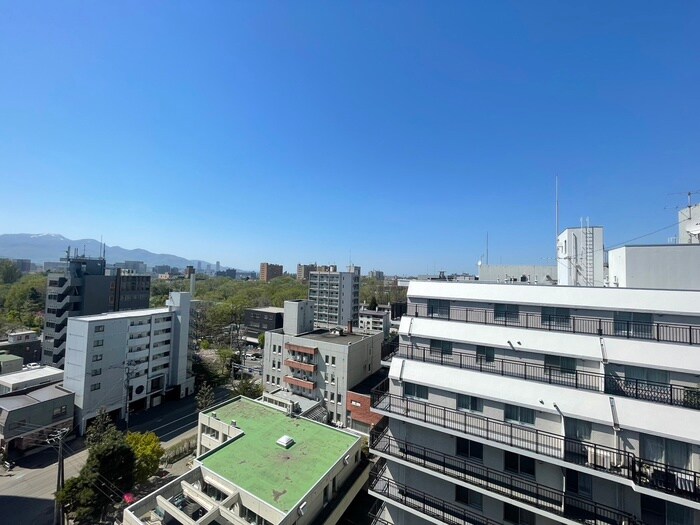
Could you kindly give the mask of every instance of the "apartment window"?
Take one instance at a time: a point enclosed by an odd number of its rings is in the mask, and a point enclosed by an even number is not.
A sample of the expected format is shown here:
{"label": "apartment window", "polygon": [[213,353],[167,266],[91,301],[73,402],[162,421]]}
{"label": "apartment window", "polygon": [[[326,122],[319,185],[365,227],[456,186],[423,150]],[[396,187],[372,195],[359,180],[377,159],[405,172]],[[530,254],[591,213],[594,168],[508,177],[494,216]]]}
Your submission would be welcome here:
{"label": "apartment window", "polygon": [[325,355],[325,364],[329,364],[329,355]]}
{"label": "apartment window", "polygon": [[652,338],[652,315],[648,313],[618,311],[614,313],[614,327],[616,335],[627,335],[628,333],[636,337],[645,338]]}
{"label": "apartment window", "polygon": [[670,383],[669,376],[669,372],[665,370],[652,369],[648,368],[631,366],[624,366],[625,380],[636,380],[640,382],[662,383],[667,385]]}
{"label": "apartment window", "polygon": [[565,437],[585,441],[591,439],[591,422],[566,417],[565,420]]}
{"label": "apartment window", "polygon": [[566,474],[566,491],[592,500],[592,475],[587,474],[570,469],[567,469]]}
{"label": "apartment window", "polygon": [[330,394],[330,401],[333,402],[335,401],[335,394],[336,393],[332,392]]}
{"label": "apartment window", "polygon": [[690,467],[690,446],[686,443],[674,440],[646,434],[640,432],[640,453],[642,460],[647,460],[659,463],[665,463],[673,467],[686,469]]}
{"label": "apartment window", "polygon": [[542,326],[547,328],[566,329],[569,327],[570,319],[570,308],[565,308],[551,307],[543,306],[541,309],[541,316]]}
{"label": "apartment window", "polygon": [[554,370],[563,373],[576,373],[576,359],[572,358],[553,355],[545,355],[544,363],[548,373],[550,373]]}
{"label": "apartment window", "polygon": [[503,517],[504,521],[518,525],[535,525],[536,520],[535,518],[535,514],[510,504],[504,503]]}
{"label": "apartment window", "polygon": [[101,361],[103,357],[103,355],[101,354],[96,354],[92,356],[92,361],[94,362]]}
{"label": "apartment window", "polygon": [[342,396],[343,395],[339,394],[337,396],[337,403],[340,404],[342,403]]}
{"label": "apartment window", "polygon": [[93,347],[102,347],[104,344],[104,340],[101,339],[97,339],[93,341]]}
{"label": "apartment window", "polygon": [[102,371],[101,367],[96,369],[93,369],[91,372],[92,377],[101,375]]}
{"label": "apartment window", "polygon": [[645,495],[641,495],[641,518],[644,523],[664,525],[691,525],[694,523],[693,516],[693,510],[687,507],[667,502],[661,499]]}
{"label": "apartment window", "polygon": [[494,361],[495,352],[493,347],[481,346],[476,346],[476,353],[477,361],[482,362],[490,363]]}
{"label": "apartment window", "polygon": [[336,365],[336,358],[334,355],[331,359],[331,365],[334,366]]}
{"label": "apartment window", "polygon": [[505,420],[525,424],[535,424],[535,414],[534,410],[526,408],[513,405],[505,404]]}
{"label": "apartment window", "polygon": [[459,502],[475,508],[481,511],[483,504],[483,497],[481,493],[471,490],[461,486],[455,486],[455,500]]}
{"label": "apartment window", "polygon": [[53,410],[53,418],[55,418],[63,416],[67,414],[67,405],[63,405],[59,407],[55,407]]}
{"label": "apartment window", "polygon": [[462,438],[456,438],[456,455],[463,456],[475,460],[483,461],[483,444],[477,442]]}
{"label": "apartment window", "polygon": [[431,355],[448,355],[452,356],[452,342],[448,341],[438,340],[431,339],[430,344],[430,351]]}
{"label": "apartment window", "polygon": [[458,394],[457,399],[457,408],[458,410],[479,412],[483,412],[483,400],[477,397],[468,395]]}
{"label": "apartment window", "polygon": [[450,301],[446,300],[434,299],[428,299],[428,316],[440,318],[449,318],[450,310]]}
{"label": "apartment window", "polygon": [[335,374],[331,374],[331,384],[335,384]]}
{"label": "apartment window", "polygon": [[515,322],[519,320],[519,305],[509,304],[494,304],[494,319],[497,321],[509,321]]}
{"label": "apartment window", "polygon": [[95,333],[105,332],[104,331],[105,325],[96,325],[95,328]]}
{"label": "apartment window", "polygon": [[270,381],[270,375],[268,374],[266,374],[266,383],[269,383]]}
{"label": "apartment window", "polygon": [[329,374],[325,372],[324,371],[323,377],[324,375],[324,382],[327,383],[329,382]]}
{"label": "apartment window", "polygon": [[535,459],[510,452],[504,452],[504,469],[507,471],[522,475],[535,476]]}
{"label": "apartment window", "polygon": [[428,387],[423,385],[419,385],[412,383],[404,382],[404,393],[405,397],[428,400]]}
{"label": "apartment window", "polygon": [[101,383],[95,383],[91,385],[90,390],[93,391],[99,390],[101,387]]}

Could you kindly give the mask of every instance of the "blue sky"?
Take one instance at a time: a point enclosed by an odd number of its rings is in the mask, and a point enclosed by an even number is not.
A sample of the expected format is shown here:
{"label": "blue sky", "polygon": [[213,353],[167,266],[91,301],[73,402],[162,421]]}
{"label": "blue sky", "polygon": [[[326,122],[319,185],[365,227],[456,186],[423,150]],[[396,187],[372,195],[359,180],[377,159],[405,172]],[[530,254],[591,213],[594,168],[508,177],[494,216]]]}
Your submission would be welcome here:
{"label": "blue sky", "polygon": [[[577,225],[583,216],[606,228],[606,245],[618,243],[674,223],[685,196],[671,194],[700,189],[700,6],[693,2],[113,2],[1,2],[0,7],[0,179],[4,188],[0,215],[0,233],[60,233],[70,238],[104,237],[108,244],[204,259],[251,270],[265,260],[293,269],[297,262],[348,263],[405,275],[437,270],[474,272],[489,232],[490,263],[545,263],[554,253],[554,175],[560,175],[561,226]],[[677,230],[670,228],[642,240],[662,243]]]}

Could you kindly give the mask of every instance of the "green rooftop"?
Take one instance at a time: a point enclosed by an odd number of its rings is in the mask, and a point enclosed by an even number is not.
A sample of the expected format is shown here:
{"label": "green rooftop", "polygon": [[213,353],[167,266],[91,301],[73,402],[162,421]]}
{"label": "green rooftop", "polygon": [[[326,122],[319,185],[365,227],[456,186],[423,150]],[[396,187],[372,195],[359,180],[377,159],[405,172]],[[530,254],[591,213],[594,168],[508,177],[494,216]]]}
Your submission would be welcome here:
{"label": "green rooftop", "polygon": [[18,356],[16,356],[12,354],[0,354],[0,362],[8,361],[21,360],[22,360],[22,358]]}
{"label": "green rooftop", "polygon": [[[297,505],[331,467],[346,454],[359,438],[324,425],[300,418],[290,418],[283,412],[246,398],[239,398],[213,410],[219,419],[226,422],[236,419],[236,425],[243,431],[243,435],[204,457],[202,463],[207,468],[286,514]],[[296,444],[286,450],[275,442],[284,435],[292,437]]]}

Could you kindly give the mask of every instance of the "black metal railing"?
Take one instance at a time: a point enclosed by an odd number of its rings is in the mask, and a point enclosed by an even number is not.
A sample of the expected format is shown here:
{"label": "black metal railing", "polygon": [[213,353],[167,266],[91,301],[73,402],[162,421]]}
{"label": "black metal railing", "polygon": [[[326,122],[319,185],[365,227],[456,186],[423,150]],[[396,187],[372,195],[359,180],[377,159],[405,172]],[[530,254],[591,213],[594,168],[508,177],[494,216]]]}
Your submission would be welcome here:
{"label": "black metal railing", "polygon": [[446,354],[437,349],[421,346],[400,344],[391,355],[398,357],[446,366],[477,371],[481,372],[591,391],[603,392],[607,394],[696,409],[700,409],[700,389],[637,379],[619,377],[614,375],[563,369],[558,367],[499,358],[489,358],[476,354],[470,354],[456,351],[450,354]]}
{"label": "black metal railing", "polygon": [[485,309],[453,306],[447,307],[433,307],[423,303],[409,303],[407,316],[434,318],[471,323],[517,327],[521,328],[595,335],[601,336],[660,341],[696,345],[700,345],[700,325],[691,325],[667,323],[642,322],[578,316],[557,316],[526,312],[498,312],[491,309]]}
{"label": "black metal railing", "polygon": [[604,505],[597,504],[591,500],[540,484],[534,481],[486,467],[462,457],[449,455],[388,436],[386,429],[382,432],[372,432],[370,438],[371,448],[378,452],[415,464],[458,480],[472,484],[509,498],[547,511],[557,515],[585,523],[593,519],[597,523],[635,523],[634,516]]}
{"label": "black metal railing", "polygon": [[398,415],[479,438],[532,452],[632,480],[639,485],[700,502],[700,473],[682,468],[637,457],[633,453],[619,449],[555,434],[531,427],[498,420],[468,412],[444,407],[416,399],[389,394],[387,379],[371,392],[372,409]]}
{"label": "black metal railing", "polygon": [[384,475],[387,465],[380,461],[370,473],[370,490],[386,498],[413,509],[424,515],[437,519],[446,524],[461,525],[500,525],[500,523],[431,495],[390,479]]}
{"label": "black metal railing", "polygon": [[371,519],[371,525],[393,525],[388,521],[381,517],[385,508],[385,502],[382,500],[377,500],[372,506],[369,510],[368,515]]}

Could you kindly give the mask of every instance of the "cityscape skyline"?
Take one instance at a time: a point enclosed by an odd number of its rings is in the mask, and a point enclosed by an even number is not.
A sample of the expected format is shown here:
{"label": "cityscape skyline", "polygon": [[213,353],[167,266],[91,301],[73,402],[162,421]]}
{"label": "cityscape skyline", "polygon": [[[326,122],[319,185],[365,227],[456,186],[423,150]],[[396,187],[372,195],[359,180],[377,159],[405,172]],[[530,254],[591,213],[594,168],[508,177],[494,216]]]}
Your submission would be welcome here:
{"label": "cityscape skyline", "polygon": [[363,9],[307,3],[295,7],[248,4],[153,6],[127,2],[119,5],[71,6],[4,4],[0,29],[0,58],[11,81],[0,84],[0,177],[12,183],[13,197],[5,200],[0,216],[4,233],[57,232],[70,238],[102,237],[110,244],[220,262],[225,266],[255,270],[262,261],[279,262],[291,273],[298,263],[350,264],[403,276],[444,271],[474,273],[489,236],[490,263],[554,264],[554,178],[559,175],[560,227],[578,226],[581,217],[606,228],[606,247],[656,231],[642,241],[662,243],[675,234],[676,209],[686,203],[685,192],[697,190],[700,73],[693,67],[699,6],[669,6],[593,5],[413,5],[401,11],[387,4],[365,4]]}

